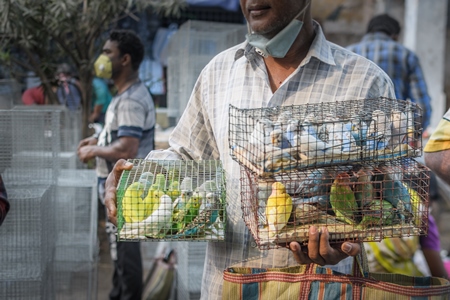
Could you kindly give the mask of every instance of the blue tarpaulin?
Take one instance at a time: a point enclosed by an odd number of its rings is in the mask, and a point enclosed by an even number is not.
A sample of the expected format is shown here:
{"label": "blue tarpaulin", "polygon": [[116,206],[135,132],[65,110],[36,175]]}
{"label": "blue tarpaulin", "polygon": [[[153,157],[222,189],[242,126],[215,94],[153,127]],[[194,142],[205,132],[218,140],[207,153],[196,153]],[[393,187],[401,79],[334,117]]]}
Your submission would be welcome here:
{"label": "blue tarpaulin", "polygon": [[237,11],[239,8],[239,0],[187,0],[187,3],[191,5],[198,6],[209,6],[220,7],[226,10],[233,11]]}

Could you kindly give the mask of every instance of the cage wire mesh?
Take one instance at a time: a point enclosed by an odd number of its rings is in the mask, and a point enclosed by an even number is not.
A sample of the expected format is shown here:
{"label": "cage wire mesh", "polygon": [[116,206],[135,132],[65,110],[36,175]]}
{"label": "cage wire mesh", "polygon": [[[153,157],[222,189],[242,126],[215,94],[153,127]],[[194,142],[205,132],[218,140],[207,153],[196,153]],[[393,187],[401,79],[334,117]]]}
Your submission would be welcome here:
{"label": "cage wire mesh", "polygon": [[203,161],[159,160],[149,160],[135,159],[130,161],[135,165],[131,171],[124,171],[121,176],[117,191],[118,211],[118,240],[140,240],[146,241],[171,240],[220,241],[224,239],[225,219],[225,175],[220,161],[207,160]]}
{"label": "cage wire mesh", "polygon": [[54,110],[50,109],[22,110],[0,110],[0,119],[2,139],[0,146],[0,168],[5,183],[17,185],[21,185],[25,183],[29,185],[55,184],[61,165],[60,155],[61,151],[59,138],[60,134],[60,129],[61,111]]}
{"label": "cage wire mesh", "polygon": [[324,166],[344,164],[365,161],[386,161],[403,157],[416,157],[422,155],[421,142],[421,110],[419,106],[409,101],[399,100],[380,97],[380,98],[273,107],[250,109],[241,109],[230,105],[229,114],[229,141],[232,158],[259,176],[273,176],[273,173]]}
{"label": "cage wire mesh", "polygon": [[177,250],[177,299],[182,300],[189,300],[200,299],[202,277],[206,254],[206,248],[207,244],[203,242],[194,243],[190,242],[174,242],[174,246]]}
{"label": "cage wire mesh", "polygon": [[332,166],[277,174],[271,178],[261,178],[241,165],[241,198],[244,221],[261,249],[278,248],[280,244],[296,241],[307,244],[309,227],[313,225],[319,228],[325,226],[330,234],[330,240],[335,242],[348,241],[378,241],[388,237],[396,237],[426,235],[428,227],[428,198],[430,175],[427,167],[410,158],[404,158],[387,162]]}
{"label": "cage wire mesh", "polygon": [[58,267],[59,268],[53,270],[54,278],[54,283],[56,299],[61,300],[75,300],[86,299],[88,300],[97,299],[97,284],[98,270],[97,261],[93,262],[61,262]]}
{"label": "cage wire mesh", "polygon": [[229,23],[187,20],[170,39],[167,51],[168,92],[167,96],[168,106],[168,118],[174,118],[176,122],[181,116],[188,102],[190,94],[201,71],[213,57],[222,51],[227,49],[244,41],[247,30],[245,25]]}
{"label": "cage wire mesh", "polygon": [[1,267],[0,278],[0,299],[50,299],[43,296],[50,294],[52,288],[50,264],[55,243],[55,234],[52,219],[54,212],[52,208],[52,202],[54,190],[52,186],[44,187],[40,186],[16,187],[7,185],[8,198],[11,204],[8,216],[0,228],[1,241],[0,246],[0,263]]}

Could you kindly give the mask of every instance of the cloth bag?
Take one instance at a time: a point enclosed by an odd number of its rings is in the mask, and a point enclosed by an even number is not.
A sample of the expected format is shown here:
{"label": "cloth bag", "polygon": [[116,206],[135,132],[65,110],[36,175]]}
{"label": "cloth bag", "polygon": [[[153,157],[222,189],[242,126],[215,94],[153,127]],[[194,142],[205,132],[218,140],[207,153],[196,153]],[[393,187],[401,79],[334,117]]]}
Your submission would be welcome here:
{"label": "cloth bag", "polygon": [[393,299],[397,300],[410,299],[450,299],[450,282],[446,279],[435,277],[414,277],[397,274],[371,273],[367,272],[367,261],[364,253],[362,256],[354,259],[352,275],[343,274],[315,264],[302,265],[284,268],[264,268],[230,267],[224,271],[223,295],[222,299],[233,300],[261,300],[278,299],[289,300],[293,299],[308,300],[324,299],[328,300],[339,299]]}
{"label": "cloth bag", "polygon": [[158,257],[155,261],[152,268],[144,281],[144,287],[143,300],[165,300],[170,299],[171,293],[172,288],[174,284],[175,272],[175,254],[173,249],[169,249],[167,254],[163,257]]}

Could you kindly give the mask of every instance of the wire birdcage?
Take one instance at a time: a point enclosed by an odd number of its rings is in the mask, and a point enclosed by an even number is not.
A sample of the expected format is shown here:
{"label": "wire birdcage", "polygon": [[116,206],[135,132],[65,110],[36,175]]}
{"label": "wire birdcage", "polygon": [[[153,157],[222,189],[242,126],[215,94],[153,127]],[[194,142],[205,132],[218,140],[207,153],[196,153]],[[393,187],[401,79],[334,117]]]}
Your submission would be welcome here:
{"label": "wire birdcage", "polygon": [[422,114],[419,106],[409,101],[399,100],[380,97],[381,98],[319,103],[251,109],[241,109],[230,105],[229,114],[229,143],[233,159],[261,177],[271,177],[274,173],[327,166],[376,161],[387,161],[404,157],[416,157],[421,155],[421,118]]}
{"label": "wire birdcage", "polygon": [[308,243],[308,230],[313,224],[319,228],[326,227],[329,233],[331,241],[378,241],[388,237],[394,237],[426,235],[428,227],[428,197],[430,177],[429,169],[410,158],[403,158],[395,161],[376,163],[366,163],[357,165],[335,166],[281,173],[271,178],[261,178],[241,165],[241,198],[244,221],[261,249],[277,248],[292,241]]}
{"label": "wire birdcage", "polygon": [[136,240],[147,241],[170,240],[220,241],[224,239],[225,221],[225,174],[220,161],[213,161],[149,160],[136,159],[130,160],[134,165],[133,169],[122,173],[117,191],[118,219],[118,240]]}

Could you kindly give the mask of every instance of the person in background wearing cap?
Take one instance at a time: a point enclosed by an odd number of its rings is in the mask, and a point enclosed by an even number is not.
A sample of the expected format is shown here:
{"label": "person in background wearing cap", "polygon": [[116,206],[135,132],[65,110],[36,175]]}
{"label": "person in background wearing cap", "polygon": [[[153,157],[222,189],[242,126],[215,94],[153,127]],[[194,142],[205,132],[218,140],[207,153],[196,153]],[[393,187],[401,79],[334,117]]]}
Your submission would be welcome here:
{"label": "person in background wearing cap", "polygon": [[427,129],[430,124],[430,120],[432,109],[428,92],[422,69],[420,65],[419,59],[415,53],[408,49],[398,42],[398,38],[401,30],[399,22],[387,14],[384,14],[376,16],[370,20],[367,28],[367,32],[359,43],[348,46],[348,49],[373,61],[387,73],[394,83],[395,95],[397,99],[408,100],[418,104],[423,109],[422,116],[423,138],[427,138],[429,135]]}
{"label": "person in background wearing cap", "polygon": [[[183,115],[169,138],[170,149],[151,151],[147,159],[221,160],[227,180],[226,206],[227,214],[225,243],[208,242],[201,288],[201,299],[209,300],[222,299],[223,272],[226,268],[237,265],[260,268],[283,267],[314,263],[350,273],[354,256],[361,252],[361,244],[348,242],[338,243],[329,240],[330,234],[326,227],[310,226],[307,246],[292,242],[278,249],[260,250],[242,217],[240,190],[240,166],[230,155],[228,124],[230,104],[239,108],[246,109],[338,101],[395,96],[392,82],[386,74],[372,62],[326,40],[319,24],[311,16],[311,0],[240,0],[241,9],[248,23],[247,41],[222,52],[212,59],[200,74]],[[133,166],[120,159],[108,177],[106,185],[105,202],[110,220],[117,222],[116,189],[120,175],[124,169],[128,170]],[[250,296],[257,297],[256,291]]]}

